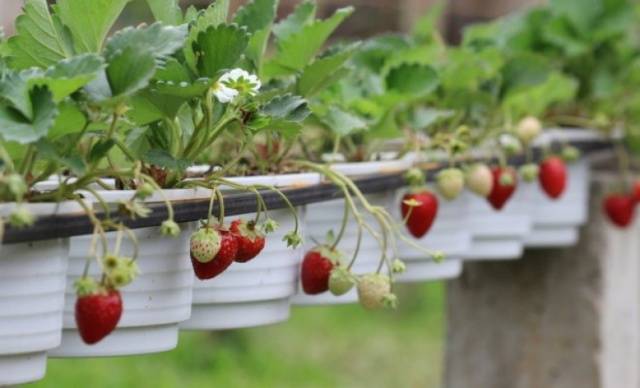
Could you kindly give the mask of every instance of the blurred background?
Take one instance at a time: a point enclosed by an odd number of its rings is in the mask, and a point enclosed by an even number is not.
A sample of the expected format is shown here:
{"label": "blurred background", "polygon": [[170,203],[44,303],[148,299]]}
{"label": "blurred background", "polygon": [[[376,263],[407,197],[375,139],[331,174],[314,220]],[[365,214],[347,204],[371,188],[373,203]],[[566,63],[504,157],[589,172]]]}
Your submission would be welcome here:
{"label": "blurred background", "polygon": [[[95,388],[110,387],[279,387],[439,387],[441,378],[444,331],[445,299],[443,283],[400,285],[397,290],[401,304],[397,311],[372,313],[363,311],[359,305],[294,308],[291,321],[277,326],[208,333],[183,333],[178,349],[164,354],[110,359],[51,360],[46,380],[32,386],[39,387],[69,387],[90,385]],[[436,0],[319,0],[319,16],[329,15],[338,8],[353,4],[357,10],[337,34],[344,38],[367,37],[384,32],[410,30],[415,20],[435,4]],[[441,25],[442,32],[450,41],[455,42],[462,27],[473,22],[486,20],[541,1],[539,0],[448,0],[446,4],[446,15]],[[7,34],[11,34],[13,20],[20,11],[22,0],[0,0],[0,23]],[[130,24],[148,20],[149,14],[143,0],[133,0],[120,23]],[[288,14],[299,0],[280,0],[280,15]],[[181,1],[185,6],[192,4],[203,7],[209,4],[209,0]],[[245,0],[232,0],[236,9]]]}

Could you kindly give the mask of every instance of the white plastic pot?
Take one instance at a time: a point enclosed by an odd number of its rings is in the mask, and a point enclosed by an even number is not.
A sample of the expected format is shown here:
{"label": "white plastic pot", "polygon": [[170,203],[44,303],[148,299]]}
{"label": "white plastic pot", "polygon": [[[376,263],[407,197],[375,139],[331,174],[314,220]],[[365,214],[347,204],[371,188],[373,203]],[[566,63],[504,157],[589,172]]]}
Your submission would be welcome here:
{"label": "white plastic pot", "polygon": [[508,260],[517,259],[522,256],[524,247],[524,240],[531,230],[532,225],[531,214],[531,208],[532,204],[528,197],[526,190],[522,190],[523,183],[520,183],[516,191],[522,191],[522,195],[515,194],[500,211],[494,210],[487,200],[471,193],[467,192],[463,195],[468,196],[469,206],[469,217],[468,224],[472,231],[473,237],[470,249],[461,255],[464,260]]}
{"label": "white plastic pot", "polygon": [[590,174],[589,163],[586,159],[568,165],[568,180],[565,193],[557,200],[550,199],[542,190],[537,182],[527,185],[524,189],[529,191],[528,195],[532,202],[532,217],[533,226],[531,231],[525,239],[525,247],[556,247],[571,246],[577,243],[579,236],[578,228],[586,222],[588,215],[589,185]]}
{"label": "white plastic pot", "polygon": [[[137,261],[141,273],[133,283],[120,290],[123,301],[123,314],[117,327],[111,334],[97,344],[87,345],[82,341],[75,324],[74,311],[76,296],[73,284],[82,274],[87,259],[92,236],[73,237],[71,243],[64,315],[64,329],[61,345],[50,353],[54,357],[102,357],[152,353],[170,350],[177,346],[178,336],[178,323],[189,318],[191,312],[193,277],[189,254],[189,239],[192,229],[191,224],[183,224],[181,234],[175,238],[162,236],[158,227],[136,229],[134,232],[139,242],[139,254]],[[121,253],[131,255],[133,248],[125,236],[123,240]],[[93,262],[90,268],[90,274],[96,277],[100,273],[97,263]],[[111,248],[116,238],[115,232],[109,232],[108,238]]]}
{"label": "white plastic pot", "polygon": [[[468,225],[469,209],[469,196],[463,196],[453,201],[448,201],[440,197],[437,217],[427,235],[420,239],[415,239],[414,242],[427,250],[443,252],[446,256],[444,262],[436,263],[424,252],[409,244],[401,241],[399,245],[399,255],[406,265],[406,271],[397,277],[398,282],[412,282],[449,279],[458,277],[462,271],[462,265],[461,256],[468,253],[471,248],[473,237],[472,232]],[[401,214],[397,205],[396,218],[401,220]],[[401,194],[395,202],[400,204]],[[411,235],[406,233],[407,238],[414,239]]]}
{"label": "white plastic pot", "polygon": [[[280,227],[273,233],[268,235],[265,247],[259,256],[247,263],[234,263],[222,274],[210,280],[203,281],[196,279],[194,285],[194,294],[191,318],[181,324],[181,328],[188,330],[213,330],[252,327],[286,321],[290,315],[291,297],[295,295],[300,261],[305,249],[301,246],[295,249],[288,248],[282,239],[285,234],[294,229],[294,219],[289,209],[269,210],[269,215],[279,223]],[[303,187],[320,183],[320,175],[311,173],[272,176],[231,178],[234,182],[244,184],[262,184],[280,187]],[[305,208],[297,208],[302,235],[305,235]],[[254,216],[250,214],[240,216],[245,219],[250,219]],[[228,222],[238,217],[229,217]]]}
{"label": "white plastic pot", "polygon": [[[43,378],[46,370],[47,351],[59,345],[61,339],[63,307],[68,250],[68,239],[56,239],[45,241],[0,245],[0,386],[31,382]],[[34,215],[44,215],[78,213],[83,210],[74,202],[64,202],[59,205],[53,204],[26,204]],[[14,205],[3,203],[0,207],[0,215],[7,217]]]}
{"label": "white plastic pot", "polygon": [[[246,263],[234,263],[222,274],[212,279],[203,281],[196,279],[194,285],[194,295],[191,318],[181,324],[181,328],[188,330],[216,330],[249,327],[271,324],[287,320],[290,315],[290,298],[295,294],[298,275],[298,265],[304,249],[300,247],[295,249],[289,248],[283,240],[284,235],[294,229],[294,221],[290,210],[269,211],[270,216],[281,226],[273,233],[268,235],[265,247],[258,257]],[[298,218],[304,221],[304,209],[298,209]],[[250,219],[255,215],[242,215],[243,219]],[[227,223],[232,221],[228,218]]]}
{"label": "white plastic pot", "polygon": [[[306,230],[307,234],[307,251],[315,246],[314,240],[321,243],[325,242],[327,234],[331,229],[337,235],[344,215],[345,199],[338,199],[307,206]],[[375,174],[393,173],[407,170],[413,163],[413,158],[404,158],[406,159],[355,163],[336,163],[331,165],[332,169],[350,177],[355,178]],[[364,230],[362,236],[358,256],[352,269],[353,273],[359,275],[373,272],[377,270],[381,256],[381,247],[377,240]],[[299,285],[298,292],[292,302],[297,305],[345,304],[357,302],[358,298],[355,288],[345,295],[337,297],[328,292],[317,295],[306,295]],[[357,244],[358,227],[351,214],[346,230],[338,247],[345,255],[346,259],[350,261]],[[373,205],[383,207],[392,214],[395,207],[396,190],[391,190],[380,193],[366,195],[367,200]],[[368,224],[377,229],[377,224],[370,216],[365,214],[365,219]]]}
{"label": "white plastic pot", "polygon": [[[189,318],[191,309],[193,280],[189,252],[189,240],[193,227],[193,223],[180,224],[181,232],[176,238],[161,235],[159,226],[132,230],[139,242],[139,253],[137,261],[141,273],[132,284],[120,290],[123,301],[123,313],[116,329],[108,336],[97,344],[87,345],[82,341],[76,327],[74,314],[76,295],[73,282],[81,276],[88,256],[92,236],[78,236],[70,239],[70,259],[65,303],[64,326],[62,341],[59,347],[50,352],[53,357],[105,357],[153,353],[171,350],[177,346],[178,334],[178,323]],[[145,202],[161,202],[165,196],[168,200],[186,200],[210,197],[210,191],[201,189],[174,189],[163,191],[163,195],[156,193]],[[132,190],[98,191],[101,198],[110,204],[129,199],[136,193]],[[132,255],[133,249],[130,240],[124,235],[121,254]],[[107,237],[109,245],[113,249],[116,239],[116,232],[108,232]],[[100,273],[98,264],[94,262],[90,267],[90,274],[96,276]],[[88,202],[94,202],[95,209],[102,210],[90,194],[86,193]]]}

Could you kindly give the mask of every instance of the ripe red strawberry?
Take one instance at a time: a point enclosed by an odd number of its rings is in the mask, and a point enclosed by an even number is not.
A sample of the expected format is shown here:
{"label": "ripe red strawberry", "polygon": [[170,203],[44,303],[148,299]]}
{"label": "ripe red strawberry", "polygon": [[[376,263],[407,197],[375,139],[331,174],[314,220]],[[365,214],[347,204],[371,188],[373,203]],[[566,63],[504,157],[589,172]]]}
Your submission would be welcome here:
{"label": "ripe red strawberry", "polygon": [[304,258],[301,267],[301,280],[303,291],[307,294],[319,294],[329,290],[329,279],[334,266],[338,265],[340,261],[340,255],[337,251],[325,246],[318,246],[307,253]]}
{"label": "ripe red strawberry", "polygon": [[492,190],[487,199],[494,209],[501,210],[512,195],[514,193],[517,186],[517,175],[513,168],[509,167],[492,167],[492,173],[494,182]]}
{"label": "ripe red strawberry", "polygon": [[256,257],[263,249],[265,245],[265,235],[257,229],[254,222],[246,222],[240,218],[231,222],[230,231],[235,235],[238,246],[238,251],[234,261],[244,263]]}
{"label": "ripe red strawberry", "polygon": [[201,280],[211,279],[217,276],[223,272],[233,263],[238,251],[238,245],[235,235],[224,229],[214,229],[218,234],[220,240],[219,249],[212,260],[205,262],[199,261],[194,255],[192,250],[191,259],[195,274]]}
{"label": "ripe red strawberry", "polygon": [[640,202],[640,181],[636,181],[633,186],[633,196],[636,203]]}
{"label": "ripe red strawberry", "polygon": [[[405,194],[402,201],[401,208],[403,219],[406,219],[406,226],[409,231],[414,237],[419,238],[423,237],[430,229],[436,217],[438,209],[438,199],[434,194],[426,190],[412,192]],[[418,204],[415,206],[409,206],[412,201]]]}
{"label": "ripe red strawberry", "polygon": [[563,193],[565,189],[567,181],[567,172],[565,162],[560,158],[556,156],[547,157],[540,165],[539,178],[540,185],[548,196],[553,199],[559,198]]}
{"label": "ripe red strawberry", "polygon": [[81,337],[86,344],[94,344],[100,341],[112,332],[116,327],[121,317],[123,308],[121,296],[118,290],[110,289],[108,290],[99,290],[89,294],[78,296],[75,306],[75,318],[77,327]]}
{"label": "ripe red strawberry", "polygon": [[624,194],[610,194],[603,199],[603,208],[610,221],[617,226],[624,228],[628,227],[633,221],[635,210],[635,201],[633,196]]}

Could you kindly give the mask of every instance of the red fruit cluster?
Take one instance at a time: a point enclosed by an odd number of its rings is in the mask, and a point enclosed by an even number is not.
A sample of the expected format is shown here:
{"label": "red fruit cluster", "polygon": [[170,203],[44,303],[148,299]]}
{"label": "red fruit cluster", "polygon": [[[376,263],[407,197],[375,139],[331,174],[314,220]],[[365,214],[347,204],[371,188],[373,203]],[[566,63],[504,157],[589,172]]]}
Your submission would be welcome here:
{"label": "red fruit cluster", "polygon": [[603,209],[609,220],[615,225],[621,228],[626,228],[630,226],[634,219],[636,206],[640,201],[640,181],[634,184],[633,191],[630,193],[612,193],[606,196],[603,200]]}
{"label": "red fruit cluster", "polygon": [[238,244],[234,234],[227,230],[223,229],[217,229],[220,236],[220,248],[213,260],[203,263],[199,261],[192,255],[191,258],[192,263],[196,277],[202,280],[211,279],[217,276],[226,270],[233,262],[238,251]]}
{"label": "red fruit cluster", "polygon": [[240,219],[232,221],[229,230],[221,227],[217,228],[216,230],[220,238],[220,249],[213,259],[205,263],[199,261],[191,254],[191,259],[195,274],[198,279],[205,280],[211,279],[221,274],[234,262],[246,263],[256,257],[264,248],[266,241],[264,236],[257,232],[247,234],[244,230],[248,229],[252,230],[255,226]]}

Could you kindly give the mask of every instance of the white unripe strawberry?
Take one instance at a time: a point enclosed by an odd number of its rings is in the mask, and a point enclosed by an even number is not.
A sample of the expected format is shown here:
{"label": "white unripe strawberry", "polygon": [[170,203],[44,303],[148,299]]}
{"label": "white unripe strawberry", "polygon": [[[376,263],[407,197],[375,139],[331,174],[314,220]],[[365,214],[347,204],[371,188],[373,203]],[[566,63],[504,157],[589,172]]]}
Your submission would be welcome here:
{"label": "white unripe strawberry", "polygon": [[466,178],[466,184],[469,190],[482,197],[487,197],[491,192],[493,188],[493,176],[490,168],[485,164],[479,163],[474,165],[468,170]]}
{"label": "white unripe strawberry", "polygon": [[443,170],[438,174],[437,179],[437,185],[439,193],[447,200],[452,200],[458,197],[461,193],[464,187],[464,176],[463,172],[459,169],[455,168],[448,168]]}

